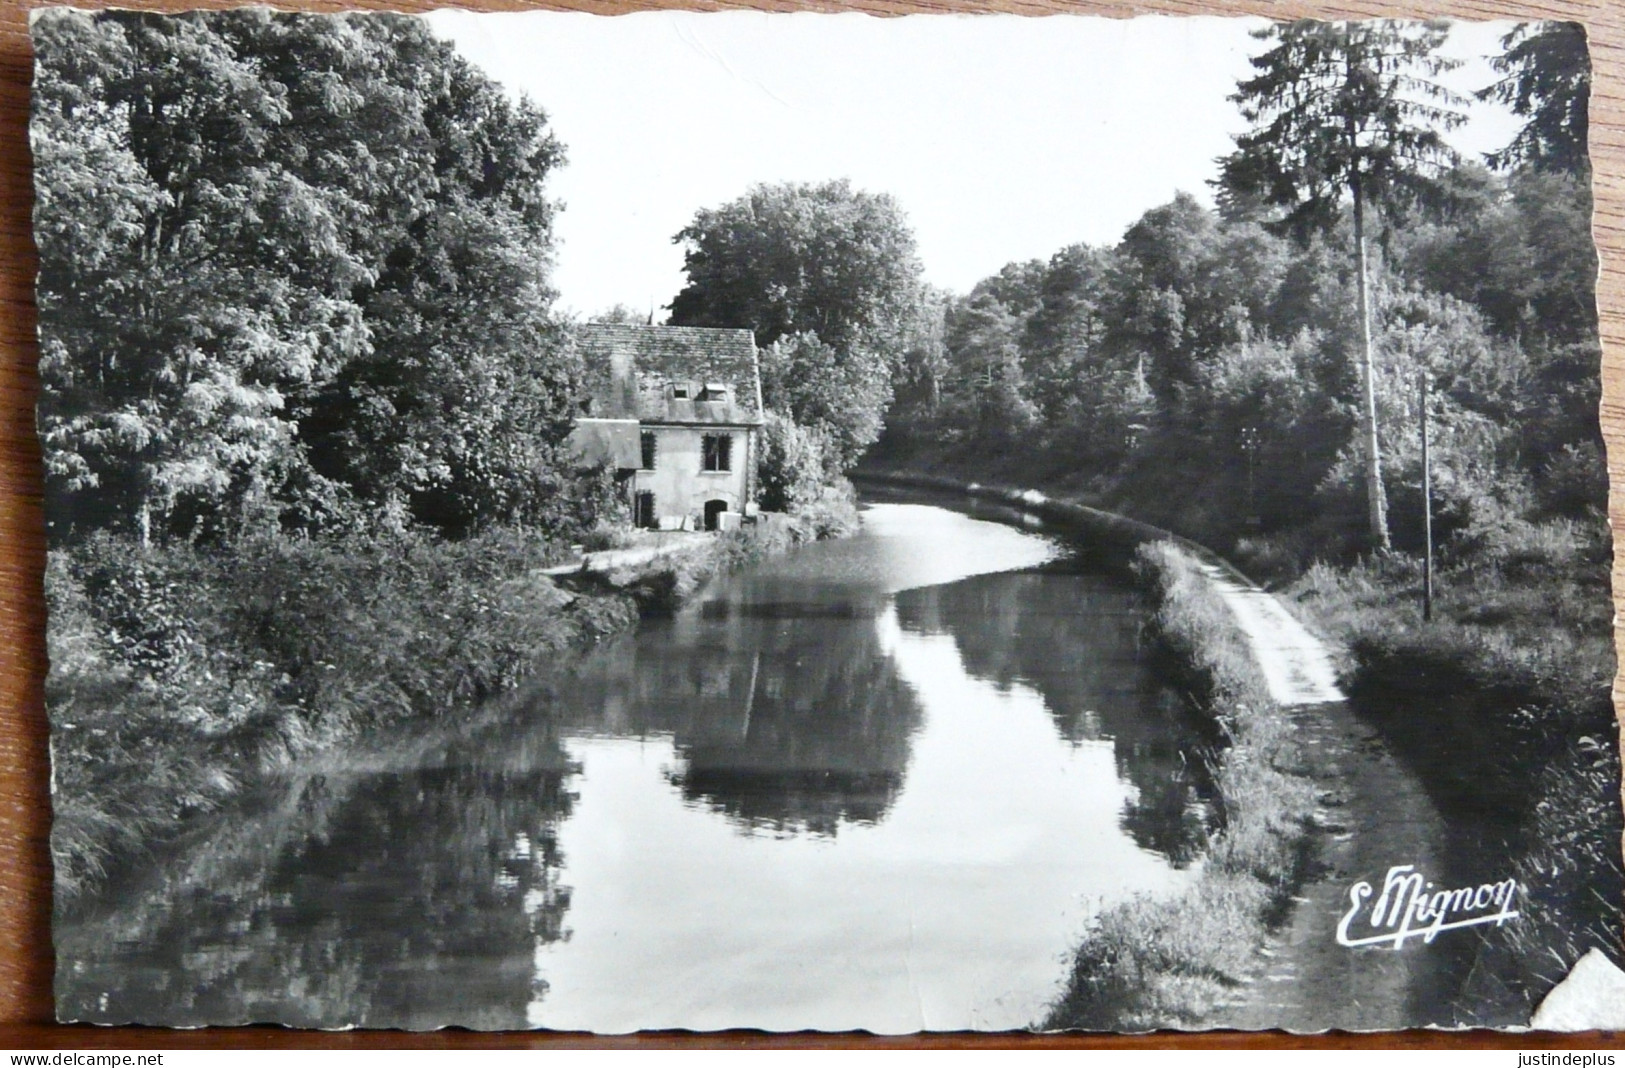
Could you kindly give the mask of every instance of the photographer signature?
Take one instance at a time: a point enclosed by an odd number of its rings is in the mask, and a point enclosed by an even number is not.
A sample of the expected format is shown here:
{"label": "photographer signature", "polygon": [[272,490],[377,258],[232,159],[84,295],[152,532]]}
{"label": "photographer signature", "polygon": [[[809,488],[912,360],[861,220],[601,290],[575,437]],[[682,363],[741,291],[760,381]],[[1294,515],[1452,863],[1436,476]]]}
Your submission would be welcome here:
{"label": "photographer signature", "polygon": [[[1367,916],[1360,918],[1375,889],[1366,881],[1357,882],[1349,890],[1350,907],[1337,926],[1336,937],[1340,945],[1354,947],[1388,944],[1397,950],[1410,938],[1421,938],[1424,943],[1432,943],[1439,932],[1492,923],[1499,926],[1519,915],[1515,908],[1520,883],[1513,879],[1450,890],[1437,890],[1412,864],[1390,867],[1379,895],[1371,902]],[[1364,935],[1367,930],[1380,933]]]}

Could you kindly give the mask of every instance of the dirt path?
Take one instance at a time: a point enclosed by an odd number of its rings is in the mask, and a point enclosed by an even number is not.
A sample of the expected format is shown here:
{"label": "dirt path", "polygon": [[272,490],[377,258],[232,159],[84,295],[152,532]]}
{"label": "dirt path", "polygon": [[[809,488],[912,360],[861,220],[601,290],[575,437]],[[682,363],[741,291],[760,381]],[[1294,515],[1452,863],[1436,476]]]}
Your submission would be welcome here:
{"label": "dirt path", "polygon": [[1344,696],[1337,684],[1335,670],[1326,649],[1273,595],[1255,586],[1245,584],[1215,564],[1201,562],[1200,569],[1234,613],[1263,672],[1271,697],[1283,707],[1292,708],[1344,701]]}
{"label": "dirt path", "polygon": [[1450,1003],[1455,987],[1446,976],[1458,966],[1460,946],[1414,941],[1397,950],[1386,947],[1346,948],[1335,941],[1336,926],[1348,907],[1348,888],[1359,879],[1379,885],[1390,866],[1413,863],[1422,872],[1442,872],[1449,839],[1448,827],[1416,776],[1393,756],[1374,728],[1363,722],[1343,700],[1327,650],[1270,593],[1245,584],[1214,565],[1204,569],[1249,637],[1271,693],[1293,719],[1303,756],[1302,771],[1318,786],[1318,803],[1310,844],[1310,873],[1288,921],[1260,951],[1265,963],[1259,976],[1212,1016],[1211,1025],[1247,1029],[1279,1028],[1299,1032],[1388,1029],[1398,1026],[1455,1023]]}
{"label": "dirt path", "polygon": [[1346,948],[1335,941],[1336,925],[1349,907],[1348,888],[1360,879],[1380,886],[1389,867],[1410,863],[1423,872],[1441,871],[1447,839],[1447,826],[1416,778],[1391,755],[1379,737],[1343,703],[1292,708],[1291,712],[1304,753],[1304,770],[1320,790],[1311,841],[1310,875],[1296,899],[1292,918],[1263,946],[1264,970],[1235,1000],[1215,1013],[1214,1024],[1245,1029],[1281,1028],[1292,1031],[1367,1030],[1455,1022],[1450,1011],[1452,947],[1444,939],[1430,946],[1415,940],[1397,950],[1390,947]]}
{"label": "dirt path", "polygon": [[564,575],[586,571],[604,572],[640,566],[666,555],[687,550],[703,543],[711,536],[703,533],[663,533],[659,543],[623,549],[607,550],[584,553],[579,561],[544,569],[538,573],[549,576]]}

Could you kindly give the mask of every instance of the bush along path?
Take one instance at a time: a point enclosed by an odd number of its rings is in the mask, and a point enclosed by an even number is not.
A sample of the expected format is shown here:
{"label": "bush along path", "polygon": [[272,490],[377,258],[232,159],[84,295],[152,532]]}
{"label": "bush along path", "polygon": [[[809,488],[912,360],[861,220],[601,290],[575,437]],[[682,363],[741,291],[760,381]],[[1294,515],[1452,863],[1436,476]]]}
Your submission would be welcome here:
{"label": "bush along path", "polygon": [[1078,951],[1066,991],[1040,1025],[1050,1029],[1281,1028],[1296,1032],[1387,1029],[1396,1025],[1521,1024],[1529,1020],[1527,1002],[1511,996],[1474,1001],[1476,1014],[1463,1017],[1458,997],[1483,939],[1473,930],[1440,935],[1436,942],[1350,948],[1336,938],[1354,882],[1381,884],[1390,868],[1401,865],[1446,880],[1461,869],[1462,829],[1453,832],[1413,767],[1401,761],[1345,700],[1331,651],[1278,600],[1206,549],[1153,526],[1038,493],[926,476],[887,474],[873,480],[998,500],[1084,534],[1111,559],[1130,562],[1159,605],[1152,625],[1197,703],[1218,723],[1229,744],[1216,758],[1222,818],[1201,877],[1183,897],[1137,900],[1101,914]]}

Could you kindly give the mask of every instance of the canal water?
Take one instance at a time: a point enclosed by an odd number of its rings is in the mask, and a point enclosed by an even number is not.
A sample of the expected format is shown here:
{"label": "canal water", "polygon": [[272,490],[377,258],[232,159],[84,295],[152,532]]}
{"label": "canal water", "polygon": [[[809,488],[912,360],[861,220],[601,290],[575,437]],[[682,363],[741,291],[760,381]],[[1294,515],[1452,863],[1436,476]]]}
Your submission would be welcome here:
{"label": "canal water", "polygon": [[62,1019],[190,1025],[266,1021],[305,1026],[548,1028],[617,1032],[643,1028],[867,1029],[878,1032],[1032,1026],[1063,987],[1070,952],[1097,911],[1134,895],[1173,893],[1196,875],[1210,819],[1205,747],[1178,697],[1155,678],[1140,636],[1147,608],[1128,584],[1084,569],[1063,539],[944,507],[895,501],[866,505],[859,535],[802,549],[711,585],[674,620],[651,622],[463,729],[299,777],[280,795],[58,928],[58,1007]]}

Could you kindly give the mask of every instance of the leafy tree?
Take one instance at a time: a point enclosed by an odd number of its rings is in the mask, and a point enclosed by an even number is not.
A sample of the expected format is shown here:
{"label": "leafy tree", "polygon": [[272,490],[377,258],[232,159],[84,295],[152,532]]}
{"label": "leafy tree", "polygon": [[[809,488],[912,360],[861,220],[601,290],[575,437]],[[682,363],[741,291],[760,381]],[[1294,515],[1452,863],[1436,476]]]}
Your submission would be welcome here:
{"label": "leafy tree", "polygon": [[781,338],[760,351],[764,403],[769,409],[787,414],[794,423],[816,433],[822,440],[821,450],[833,475],[851,468],[866,449],[878,439],[891,393],[890,379],[884,364],[874,360],[851,359],[813,334],[796,334]]}
{"label": "leafy tree", "polygon": [[[356,263],[333,238],[329,207],[301,176],[264,158],[275,129],[290,118],[286,98],[262,82],[255,67],[199,17],[95,17],[62,10],[39,20],[34,30],[40,68],[33,133],[38,173],[42,366],[41,430],[51,490],[80,505],[90,523],[120,522],[146,542],[154,521],[184,496],[219,498],[242,470],[262,468],[289,445],[294,429],[285,412],[285,397],[329,361],[355,352],[363,340],[358,307],[334,295],[332,282],[356,275]],[[285,263],[268,264],[267,248]]]}
{"label": "leafy tree", "polygon": [[1041,259],[1006,264],[998,273],[982,280],[972,290],[971,297],[984,294],[996,300],[1014,317],[1024,322],[1037,311],[1042,301],[1049,265]]}
{"label": "leafy tree", "polygon": [[997,287],[978,287],[967,299],[948,310],[946,344],[954,377],[951,404],[979,433],[983,440],[1000,440],[1032,424],[1037,412],[1026,396],[1019,343],[1025,322],[999,298]]}
{"label": "leafy tree", "polygon": [[544,194],[545,177],[562,162],[562,152],[539,109],[510,102],[500,89],[464,62],[452,59],[433,95],[422,101],[421,117],[438,182],[405,220],[363,301],[375,344],[312,399],[312,447],[319,469],[358,488],[370,501],[403,503],[415,517],[456,535],[499,522],[547,522],[549,502],[556,502],[568,465],[561,444],[571,425],[581,369],[564,333],[546,314],[554,296],[548,282],[554,204]]}
{"label": "leafy tree", "polygon": [[1396,259],[1407,275],[1428,286],[1477,305],[1496,332],[1537,351],[1560,345],[1594,340],[1598,334],[1594,290],[1597,262],[1591,231],[1591,200],[1584,177],[1561,171],[1523,168],[1503,176],[1468,163],[1450,177],[1458,205],[1446,218],[1408,226],[1396,242]]}
{"label": "leafy tree", "polygon": [[1366,247],[1365,208],[1405,198],[1433,199],[1442,191],[1437,174],[1455,160],[1441,133],[1462,123],[1461,99],[1430,79],[1458,64],[1436,54],[1447,33],[1446,24],[1385,21],[1334,23],[1300,21],[1273,25],[1257,35],[1275,46],[1250,61],[1258,75],[1239,84],[1234,98],[1252,129],[1236,138],[1237,150],[1221,160],[1220,191],[1228,197],[1282,206],[1288,211],[1280,224],[1304,237],[1314,229],[1326,230],[1341,213],[1346,196],[1352,207],[1364,401],[1362,434],[1370,536],[1376,547],[1386,548],[1389,541],[1378,438],[1369,272]]}
{"label": "leafy tree", "polygon": [[1113,258],[1110,252],[1079,244],[1062,249],[1053,256],[1045,268],[1037,306],[1027,318],[1022,343],[1023,363],[1032,397],[1049,421],[1057,421],[1070,403],[1078,401],[1081,383],[1096,362],[1106,332]]}
{"label": "leafy tree", "polygon": [[1225,346],[1251,333],[1256,325],[1265,323],[1285,266],[1281,243],[1250,222],[1226,223],[1187,194],[1180,193],[1171,203],[1148,210],[1126,233],[1112,260],[1111,297],[1114,306],[1107,344],[1119,354],[1147,357],[1146,377],[1165,398],[1179,387],[1195,384],[1199,366]]}
{"label": "leafy tree", "polygon": [[894,372],[894,400],[888,415],[888,429],[904,424],[914,430],[936,422],[942,397],[943,379],[949,372],[946,332],[947,313],[955,298],[950,292],[922,284],[907,336],[902,358]]}
{"label": "leafy tree", "polygon": [[563,156],[538,109],[512,100],[415,19],[399,16],[314,17],[247,10],[164,16],[124,12],[48,12],[33,27],[40,68],[32,130],[37,161],[42,394],[40,424],[55,520],[68,528],[117,527],[146,538],[162,533],[213,535],[260,523],[306,529],[346,522],[430,521],[452,534],[523,514],[539,518],[571,472],[559,452],[575,377],[574,356],[549,317],[548,261],[554,208],[542,187]]}
{"label": "leafy tree", "polygon": [[601,323],[631,325],[642,325],[652,321],[652,316],[641,313],[623,303],[617,303],[609,308],[589,316],[586,321],[593,323]]}
{"label": "leafy tree", "polygon": [[714,209],[702,209],[673,240],[684,245],[687,285],[673,300],[669,322],[680,325],[750,328],[763,348],[764,395],[768,406],[789,415],[798,425],[823,431],[837,469],[848,469],[879,434],[884,413],[892,397],[892,376],[917,338],[922,287],[914,239],[901,210],[889,196],[854,191],[845,180],[817,184],[758,185],[741,198]]}
{"label": "leafy tree", "polygon": [[830,476],[824,435],[817,430],[799,426],[790,418],[770,409],[766,412],[757,466],[760,505],[770,511],[790,511],[818,501]]}
{"label": "leafy tree", "polygon": [[1501,42],[1505,52],[1490,62],[1503,77],[1477,94],[1480,99],[1497,99],[1527,120],[1512,142],[1504,149],[1486,157],[1498,169],[1525,163],[1537,169],[1589,175],[1587,144],[1591,66],[1585,26],[1577,22],[1518,23]]}
{"label": "leafy tree", "polygon": [[853,190],[846,180],[815,184],[756,185],[745,196],[714,209],[702,209],[673,240],[684,246],[687,284],[671,302],[671,324],[752,328],[759,345],[767,345],[789,334],[811,333],[845,353],[866,352],[899,358],[919,291],[921,270],[913,236],[902,210],[890,196]]}

